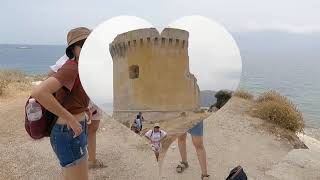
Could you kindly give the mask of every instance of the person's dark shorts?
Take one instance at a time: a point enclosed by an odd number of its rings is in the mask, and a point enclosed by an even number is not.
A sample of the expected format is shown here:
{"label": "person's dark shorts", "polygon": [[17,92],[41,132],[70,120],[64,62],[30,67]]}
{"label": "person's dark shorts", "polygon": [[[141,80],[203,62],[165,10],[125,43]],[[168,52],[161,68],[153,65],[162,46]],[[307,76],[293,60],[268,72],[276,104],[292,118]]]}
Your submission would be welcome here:
{"label": "person's dark shorts", "polygon": [[86,121],[81,121],[80,123],[82,126],[83,131],[82,132],[78,137],[74,138],[73,137],[74,134],[72,128],[68,129],[67,125],[65,125],[55,124],[51,132],[50,140],[51,144],[52,147],[62,167],[69,167],[75,165],[76,165],[82,160],[87,158],[87,135],[88,129]]}
{"label": "person's dark shorts", "polygon": [[192,135],[190,136],[203,136],[203,121],[200,121],[200,122],[195,125],[195,126],[188,130],[188,133]]}

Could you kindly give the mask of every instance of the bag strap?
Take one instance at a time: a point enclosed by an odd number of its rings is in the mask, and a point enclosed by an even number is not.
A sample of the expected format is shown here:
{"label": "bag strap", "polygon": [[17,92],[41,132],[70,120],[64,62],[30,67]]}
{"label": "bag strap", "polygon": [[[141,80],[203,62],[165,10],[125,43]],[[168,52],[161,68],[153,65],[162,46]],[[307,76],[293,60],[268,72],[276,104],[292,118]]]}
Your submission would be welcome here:
{"label": "bag strap", "polygon": [[[154,132],[153,129],[150,136],[151,138]],[[161,138],[161,133],[162,133],[160,129],[160,136]]]}

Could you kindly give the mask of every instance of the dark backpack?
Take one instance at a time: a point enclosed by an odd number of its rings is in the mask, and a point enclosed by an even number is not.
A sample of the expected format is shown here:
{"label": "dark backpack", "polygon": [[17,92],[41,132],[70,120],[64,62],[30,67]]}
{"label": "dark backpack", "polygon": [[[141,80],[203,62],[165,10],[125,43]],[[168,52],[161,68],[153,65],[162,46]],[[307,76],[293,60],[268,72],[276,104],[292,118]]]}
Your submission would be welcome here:
{"label": "dark backpack", "polygon": [[235,168],[231,170],[229,176],[225,179],[228,180],[247,180],[247,177],[241,166],[239,166],[235,167]]}
{"label": "dark backpack", "polygon": [[[56,115],[49,111],[44,107],[37,101],[32,97],[30,96],[27,101],[25,107],[25,128],[30,137],[34,139],[40,139],[44,137],[50,137],[50,133],[58,118]],[[76,79],[72,89],[71,92],[64,90],[65,93],[63,97],[62,104],[66,101],[65,100],[69,98],[71,93],[80,83],[79,74]],[[28,115],[31,116],[27,109],[28,106],[36,106],[32,108],[38,108],[37,111],[36,117],[34,117],[35,119],[30,120],[30,116],[28,119]]]}

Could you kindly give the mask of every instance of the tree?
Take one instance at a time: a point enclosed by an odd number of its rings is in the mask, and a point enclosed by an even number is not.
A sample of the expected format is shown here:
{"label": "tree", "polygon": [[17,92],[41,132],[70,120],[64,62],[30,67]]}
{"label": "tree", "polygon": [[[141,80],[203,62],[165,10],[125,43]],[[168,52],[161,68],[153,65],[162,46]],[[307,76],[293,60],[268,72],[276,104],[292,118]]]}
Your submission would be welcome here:
{"label": "tree", "polygon": [[217,97],[217,101],[215,105],[218,109],[219,109],[225,105],[232,96],[232,92],[227,90],[222,90],[218,91],[215,95],[216,99]]}

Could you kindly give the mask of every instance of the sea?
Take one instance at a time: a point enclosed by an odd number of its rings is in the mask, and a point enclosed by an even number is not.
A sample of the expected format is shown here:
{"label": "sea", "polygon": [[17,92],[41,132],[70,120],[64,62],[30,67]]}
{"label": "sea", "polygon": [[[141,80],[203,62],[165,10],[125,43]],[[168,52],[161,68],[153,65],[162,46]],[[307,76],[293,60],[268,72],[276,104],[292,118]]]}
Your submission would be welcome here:
{"label": "sea", "polygon": [[[295,51],[290,51],[290,47],[280,45],[269,47],[260,47],[250,45],[244,35],[240,36],[235,36],[242,56],[243,70],[240,85],[241,88],[246,89],[255,94],[259,94],[268,90],[276,90],[288,97],[296,104],[303,114],[307,127],[312,128],[320,128],[320,62],[319,56],[320,48],[316,51],[312,51],[308,49],[295,48]],[[36,45],[14,44],[0,44],[0,69],[17,69],[23,71],[28,74],[43,74],[47,73],[49,67],[64,54],[65,45]],[[311,52],[306,53],[307,50]]]}

